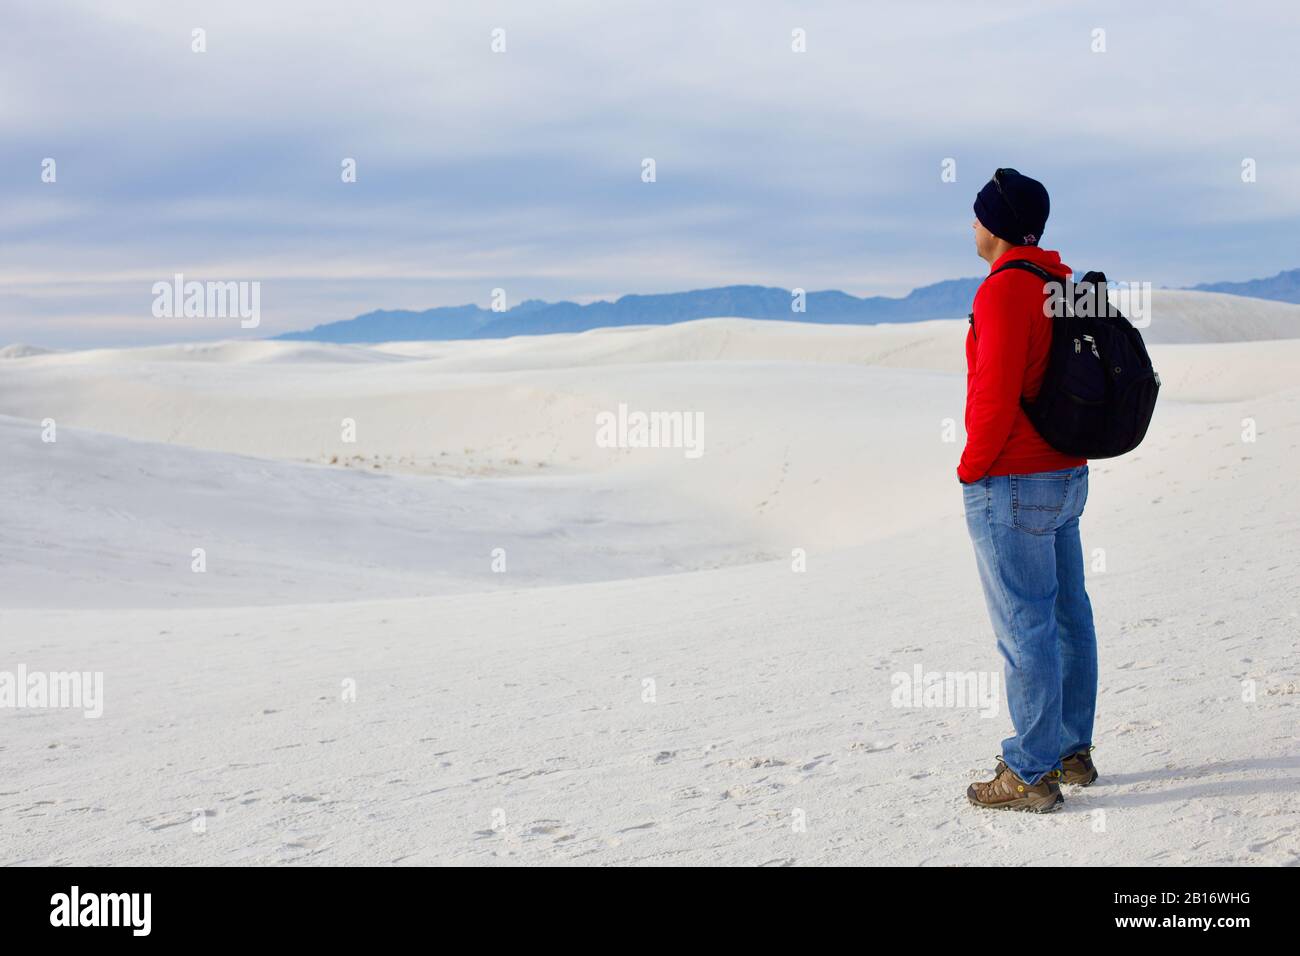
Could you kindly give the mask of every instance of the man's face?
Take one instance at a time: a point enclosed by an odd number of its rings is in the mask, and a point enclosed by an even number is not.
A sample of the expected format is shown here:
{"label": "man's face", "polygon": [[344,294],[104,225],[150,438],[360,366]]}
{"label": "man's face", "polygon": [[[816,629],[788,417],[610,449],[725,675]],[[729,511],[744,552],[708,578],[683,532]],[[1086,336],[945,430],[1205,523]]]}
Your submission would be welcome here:
{"label": "man's face", "polygon": [[996,236],[984,227],[976,217],[971,224],[974,231],[977,253],[980,257],[990,261],[990,256],[997,240]]}

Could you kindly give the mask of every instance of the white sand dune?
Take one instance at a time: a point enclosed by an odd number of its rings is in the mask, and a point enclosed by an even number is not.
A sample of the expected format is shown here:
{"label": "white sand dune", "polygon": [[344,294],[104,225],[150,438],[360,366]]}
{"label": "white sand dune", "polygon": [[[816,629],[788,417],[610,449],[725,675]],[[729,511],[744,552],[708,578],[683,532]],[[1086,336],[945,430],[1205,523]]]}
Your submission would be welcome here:
{"label": "white sand dune", "polygon": [[[743,561],[747,536],[669,492],[649,496],[619,480],[519,477],[510,480],[381,475],[365,463],[349,468],[283,463],[63,429],[54,444],[43,444],[32,424],[0,416],[0,441],[11,453],[0,481],[0,522],[4,538],[0,599],[6,607],[161,607],[288,603],[454,593],[660,574]],[[493,551],[506,552],[506,573],[493,572]],[[193,573],[193,549],[203,549],[206,571]]]}
{"label": "white sand dune", "polygon": [[[1153,289],[1149,327],[1143,329],[1144,338],[1149,342],[1164,344],[1215,343],[1300,338],[1300,305],[1210,292]],[[1126,293],[1118,292],[1111,296],[1118,306],[1128,314]]]}
{"label": "white sand dune", "polygon": [[[1166,390],[1146,445],[1120,461],[1095,463],[1084,532],[1102,652],[1097,787],[1068,794],[1064,812],[1037,819],[975,811],[963,801],[966,782],[990,767],[1009,720],[968,709],[892,707],[894,673],[1000,670],[965,534],[953,468],[961,444],[964,321],[840,328],[732,319],[487,342],[339,346],[262,342],[36,355],[6,361],[0,391],[0,432],[12,454],[0,475],[0,619],[5,668],[103,670],[106,712],[97,721],[68,710],[1,710],[9,782],[0,805],[0,863],[1100,863],[1300,863],[1300,673],[1300,382],[1300,308],[1198,293],[1155,293],[1177,307],[1148,330]],[[594,443],[595,414],[618,406],[704,413],[703,457],[690,460],[678,449],[603,449]],[[208,572],[189,571],[193,547],[207,549]],[[341,442],[341,419],[356,420],[356,444]],[[505,548],[507,572],[491,572],[492,548]],[[40,441],[45,418],[57,421],[58,442]],[[792,571],[792,550],[807,552],[807,571]],[[346,680],[356,681],[356,702],[339,699]]]}
{"label": "white sand dune", "polygon": [[0,359],[21,359],[41,355],[52,354],[55,350],[18,343],[13,343],[0,348]]}

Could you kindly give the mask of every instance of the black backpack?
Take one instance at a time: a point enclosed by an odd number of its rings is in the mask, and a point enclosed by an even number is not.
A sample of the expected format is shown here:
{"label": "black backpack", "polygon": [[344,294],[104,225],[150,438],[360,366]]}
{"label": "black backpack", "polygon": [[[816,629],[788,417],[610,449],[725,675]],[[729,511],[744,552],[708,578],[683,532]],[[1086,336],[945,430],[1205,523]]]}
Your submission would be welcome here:
{"label": "black backpack", "polygon": [[1107,300],[1105,273],[1091,271],[1072,284],[1028,260],[1011,260],[990,274],[1013,268],[1031,272],[1044,280],[1048,285],[1053,331],[1048,363],[1037,398],[1031,402],[1022,397],[1021,404],[1032,424],[1049,445],[1064,454],[1091,459],[1113,458],[1135,449],[1145,436],[1154,411],[1160,384],[1139,331]]}

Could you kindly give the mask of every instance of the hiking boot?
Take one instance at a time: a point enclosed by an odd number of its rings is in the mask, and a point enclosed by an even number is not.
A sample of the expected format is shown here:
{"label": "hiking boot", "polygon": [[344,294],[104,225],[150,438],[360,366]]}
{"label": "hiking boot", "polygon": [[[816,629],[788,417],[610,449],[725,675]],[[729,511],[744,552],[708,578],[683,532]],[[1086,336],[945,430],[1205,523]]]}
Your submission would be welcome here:
{"label": "hiking boot", "polygon": [[1060,771],[1051,771],[1036,784],[1032,785],[1026,783],[999,759],[997,771],[992,781],[973,783],[967,790],[968,799],[973,805],[991,809],[1005,809],[1040,813],[1053,811],[1061,806],[1064,800],[1059,787]]}
{"label": "hiking boot", "polygon": [[1097,780],[1098,774],[1090,756],[1091,748],[1062,758],[1061,776],[1061,783],[1082,786],[1087,786]]}
{"label": "hiking boot", "polygon": [[[1090,757],[1090,753],[1093,748],[1086,750],[1062,758],[1061,776],[1058,782],[1065,785],[1087,786],[1094,782],[1098,779],[1098,774]],[[1006,768],[1003,758],[999,757],[994,772],[995,777]]]}

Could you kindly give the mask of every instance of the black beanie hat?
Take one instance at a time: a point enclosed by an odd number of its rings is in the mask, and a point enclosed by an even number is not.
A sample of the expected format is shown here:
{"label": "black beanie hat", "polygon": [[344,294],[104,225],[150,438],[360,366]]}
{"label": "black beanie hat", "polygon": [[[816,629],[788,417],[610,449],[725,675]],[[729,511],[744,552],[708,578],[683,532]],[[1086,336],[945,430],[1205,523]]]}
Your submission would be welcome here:
{"label": "black beanie hat", "polygon": [[1014,245],[1036,246],[1041,238],[1049,212],[1049,199],[1047,191],[1041,183],[1010,168],[1000,168],[978,194],[974,204],[975,215],[983,226],[995,235]]}

